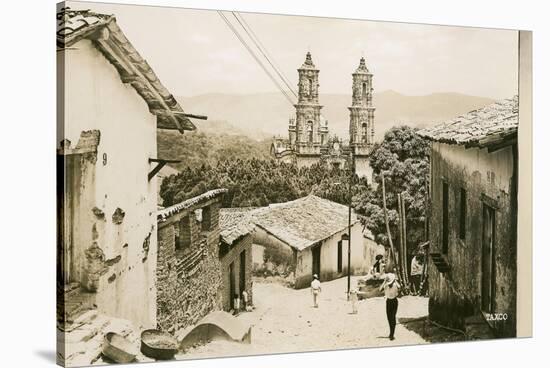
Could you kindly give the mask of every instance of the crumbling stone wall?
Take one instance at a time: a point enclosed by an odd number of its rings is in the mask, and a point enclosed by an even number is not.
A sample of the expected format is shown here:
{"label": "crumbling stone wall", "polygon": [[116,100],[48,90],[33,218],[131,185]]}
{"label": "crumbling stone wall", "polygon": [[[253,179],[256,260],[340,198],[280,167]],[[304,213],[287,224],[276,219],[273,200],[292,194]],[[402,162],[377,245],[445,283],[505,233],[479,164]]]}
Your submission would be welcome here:
{"label": "crumbling stone wall", "polygon": [[[431,178],[432,182],[431,195],[432,200],[430,222],[430,253],[442,252],[442,182],[446,181],[449,186],[449,234],[448,253],[445,257],[451,268],[449,272],[440,273],[431,261],[428,267],[430,289],[429,314],[432,319],[452,327],[464,329],[468,316],[480,315],[481,303],[482,268],[483,206],[484,202],[488,202],[495,210],[495,282],[496,286],[495,305],[495,313],[507,313],[508,320],[492,324],[497,335],[508,337],[515,336],[516,322],[516,216],[513,203],[516,192],[514,186],[514,156],[513,145],[491,153],[486,150],[470,149],[438,143],[432,143]],[[460,188],[466,189],[466,236],[464,240],[459,238],[460,200]]]}
{"label": "crumbling stone wall", "polygon": [[242,290],[240,290],[240,278],[239,274],[241,265],[240,261],[242,252],[245,251],[245,286],[244,290],[248,293],[248,303],[253,304],[253,290],[252,272],[253,268],[252,263],[252,235],[250,233],[235,241],[230,247],[231,247],[228,253],[223,256],[221,260],[222,276],[222,291],[223,309],[227,311],[231,310],[230,281],[230,264],[234,263],[234,278],[235,292],[242,298]]}
{"label": "crumbling stone wall", "polygon": [[[222,300],[220,290],[222,283],[221,263],[219,259],[219,241],[220,237],[219,218],[219,211],[221,198],[217,197],[212,201],[200,204],[173,215],[168,219],[158,224],[157,290],[157,327],[165,331],[174,332],[196,323],[211,311],[222,309]],[[202,224],[198,222],[195,210],[209,206],[210,211],[209,218],[210,226],[208,230],[202,230]],[[176,244],[176,235],[179,231],[178,240],[186,236],[192,241],[183,248],[177,249]],[[181,227],[181,220],[188,220],[185,225]],[[190,231],[190,236],[183,234]]]}

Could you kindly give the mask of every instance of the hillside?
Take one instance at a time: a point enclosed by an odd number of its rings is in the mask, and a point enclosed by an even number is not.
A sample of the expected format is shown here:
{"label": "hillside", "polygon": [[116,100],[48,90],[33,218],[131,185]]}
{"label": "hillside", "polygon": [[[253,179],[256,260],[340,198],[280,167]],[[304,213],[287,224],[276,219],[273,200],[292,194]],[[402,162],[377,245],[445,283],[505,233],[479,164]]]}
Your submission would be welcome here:
{"label": "hillside", "polygon": [[157,135],[158,151],[158,157],[165,159],[183,160],[180,164],[170,164],[174,168],[180,170],[186,167],[199,167],[205,163],[213,165],[223,158],[234,159],[232,160],[244,159],[255,157],[259,159],[269,159],[270,140],[254,140],[244,135],[235,135],[206,133],[201,131],[187,132],[183,135],[178,132],[174,131],[159,130]]}
{"label": "hillside", "polygon": [[[209,133],[218,132],[224,132],[231,135],[244,134],[254,139],[264,139],[277,134],[287,135],[288,118],[294,115],[294,110],[280,93],[260,93],[247,95],[208,94],[190,97],[182,97],[178,98],[185,110],[191,113],[208,115],[209,121],[196,121],[199,130]],[[392,91],[385,91],[374,95],[376,131],[376,138],[380,140],[386,130],[395,125],[406,124],[420,127],[446,120],[494,102],[488,98],[464,95],[456,93],[437,93],[424,96],[408,96]],[[348,135],[349,114],[347,108],[350,104],[351,96],[344,94],[321,94],[320,101],[323,106],[322,114],[329,122],[329,130],[345,139]]]}

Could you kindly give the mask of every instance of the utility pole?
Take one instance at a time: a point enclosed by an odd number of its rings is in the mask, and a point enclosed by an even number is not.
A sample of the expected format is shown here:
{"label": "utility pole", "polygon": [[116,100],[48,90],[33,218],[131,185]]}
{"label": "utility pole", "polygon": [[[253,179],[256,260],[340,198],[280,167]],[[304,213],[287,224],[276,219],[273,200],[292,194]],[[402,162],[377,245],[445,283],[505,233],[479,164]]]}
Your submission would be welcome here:
{"label": "utility pole", "polygon": [[353,148],[350,152],[350,169],[349,186],[349,190],[348,197],[349,195],[348,210],[348,264],[347,287],[347,299],[349,302],[350,295],[351,273],[351,242],[352,238],[351,229],[352,205],[352,187],[354,175],[354,165]]}

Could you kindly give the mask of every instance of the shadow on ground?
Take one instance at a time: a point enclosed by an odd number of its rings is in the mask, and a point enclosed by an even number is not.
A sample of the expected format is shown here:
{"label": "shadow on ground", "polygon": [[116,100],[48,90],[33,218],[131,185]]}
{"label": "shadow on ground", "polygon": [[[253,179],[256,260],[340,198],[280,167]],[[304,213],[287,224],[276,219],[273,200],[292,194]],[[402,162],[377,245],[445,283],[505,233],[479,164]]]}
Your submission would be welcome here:
{"label": "shadow on ground", "polygon": [[427,341],[432,343],[464,341],[466,340],[464,334],[452,331],[436,326],[429,321],[427,317],[423,317],[421,318],[399,318],[398,320],[400,324],[408,330],[415,332]]}
{"label": "shadow on ground", "polygon": [[42,359],[47,362],[50,363],[56,364],[56,352],[52,350],[41,350],[39,351],[35,351],[34,354]]}

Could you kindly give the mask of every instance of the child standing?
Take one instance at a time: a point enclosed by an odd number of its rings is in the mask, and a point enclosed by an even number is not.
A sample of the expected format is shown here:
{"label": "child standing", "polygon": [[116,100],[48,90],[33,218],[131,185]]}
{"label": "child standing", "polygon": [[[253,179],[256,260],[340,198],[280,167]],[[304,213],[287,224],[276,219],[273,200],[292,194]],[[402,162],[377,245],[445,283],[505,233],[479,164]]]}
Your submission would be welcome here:
{"label": "child standing", "polygon": [[352,314],[357,314],[358,312],[357,308],[358,298],[358,291],[356,287],[353,287],[350,291],[350,300],[352,307]]}

